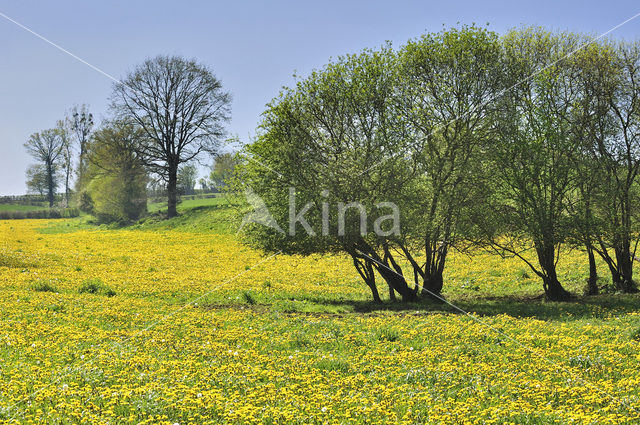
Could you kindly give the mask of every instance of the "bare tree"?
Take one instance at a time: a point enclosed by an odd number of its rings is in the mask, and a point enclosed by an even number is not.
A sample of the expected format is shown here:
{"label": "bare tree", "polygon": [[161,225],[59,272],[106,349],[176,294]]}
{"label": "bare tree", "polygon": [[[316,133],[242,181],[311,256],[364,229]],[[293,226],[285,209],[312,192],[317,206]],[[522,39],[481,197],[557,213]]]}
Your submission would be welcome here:
{"label": "bare tree", "polygon": [[193,160],[203,153],[216,154],[219,142],[225,133],[223,124],[229,120],[231,95],[223,91],[221,83],[205,65],[179,57],[159,56],[146,61],[129,74],[123,82],[115,84],[112,99],[112,107],[120,119],[125,120],[140,127],[147,137],[137,148],[148,169],[166,181],[168,194],[168,217],[176,216],[177,192],[177,174],[180,164]]}
{"label": "bare tree", "polygon": [[32,155],[34,159],[40,162],[44,167],[46,174],[47,187],[49,207],[53,207],[54,201],[55,190],[57,186],[56,175],[56,170],[64,154],[64,142],[58,129],[48,129],[38,133],[32,134],[29,139],[24,145],[28,153]]}

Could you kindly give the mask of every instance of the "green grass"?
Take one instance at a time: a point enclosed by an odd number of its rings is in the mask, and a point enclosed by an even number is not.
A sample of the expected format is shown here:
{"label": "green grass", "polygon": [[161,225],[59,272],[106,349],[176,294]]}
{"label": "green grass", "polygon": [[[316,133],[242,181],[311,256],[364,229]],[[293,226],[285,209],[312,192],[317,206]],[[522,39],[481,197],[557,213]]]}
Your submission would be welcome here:
{"label": "green grass", "polygon": [[166,202],[158,203],[152,203],[148,205],[149,214],[136,223],[129,225],[98,223],[92,216],[86,215],[58,222],[50,222],[44,227],[40,228],[38,232],[46,234],[69,233],[80,230],[108,230],[125,228],[135,230],[169,230],[206,233],[235,234],[236,230],[236,217],[238,213],[237,200],[227,195],[213,198],[186,200],[178,204],[178,216],[171,219],[166,218],[167,209]]}
{"label": "green grass", "polygon": [[[167,281],[183,279],[178,271],[163,268],[160,261],[137,266],[139,253],[133,242],[157,231],[168,239],[163,246],[143,246],[159,257],[170,257],[185,232],[204,233],[203,240],[222,240],[239,254],[247,248],[236,246],[233,238],[236,210],[231,199],[220,198],[181,202],[178,217],[167,220],[159,203],[148,217],[118,233],[114,226],[93,224],[89,216],[49,223],[40,236],[26,233],[13,242],[13,252],[0,265],[16,276],[34,272],[23,288],[13,287],[12,278],[4,288],[1,358],[4,364],[3,407],[23,399],[45,385],[50,394],[20,407],[17,422],[75,423],[70,413],[89,415],[91,421],[119,423],[134,417],[134,422],[201,423],[204,418],[220,423],[250,423],[250,413],[266,423],[396,423],[406,416],[409,423],[488,423],[547,424],[574,423],[604,423],[615,415],[632,424],[631,412],[593,388],[600,388],[636,406],[639,394],[635,380],[640,346],[640,294],[580,297],[565,303],[543,301],[540,281],[515,260],[461,257],[450,263],[445,288],[445,297],[473,318],[448,304],[425,299],[414,303],[389,302],[374,304],[353,270],[353,293],[311,292],[303,283],[324,284],[324,269],[315,266],[313,258],[287,259],[303,269],[300,288],[277,289],[286,272],[267,262],[270,272],[258,281],[249,265],[238,266],[254,286],[236,288],[216,287],[203,272],[200,285],[177,292]],[[562,278],[575,293],[584,283],[585,266],[580,255],[562,269]],[[37,239],[53,248],[56,240],[77,241],[65,256],[35,248]],[[108,280],[121,268],[132,272],[117,281]],[[593,416],[590,422],[571,419],[583,411]],[[148,285],[148,292],[136,292],[136,278]],[[99,275],[91,265],[109,265],[105,274]],[[72,235],[77,230],[94,230],[95,235]],[[241,411],[246,415],[234,419],[223,415]],[[68,280],[55,280],[55,272],[67,274]],[[209,249],[190,244],[187,252]],[[119,245],[125,252],[106,252]],[[0,409],[0,420],[11,416]],[[189,304],[208,290],[210,294]],[[56,381],[63,370],[64,381]]]}
{"label": "green grass", "polygon": [[96,294],[105,295],[109,297],[116,295],[116,292],[105,284],[102,280],[96,278],[92,279],[87,279],[83,281],[81,285],[78,289],[78,293],[83,294]]}
{"label": "green grass", "polygon": [[166,219],[167,208],[165,203],[149,204],[150,215],[144,218],[129,228],[144,230],[171,230],[204,233],[232,234],[236,232],[235,217],[238,213],[237,202],[233,197],[225,195],[213,198],[186,200],[177,205],[178,216],[171,219]]}
{"label": "green grass", "polygon": [[[212,206],[225,205],[227,201],[224,194],[213,198],[193,199],[184,200],[179,203],[177,207],[179,213],[184,211],[198,207],[208,207]],[[161,212],[166,213],[167,211],[167,201],[162,201],[164,202],[150,203],[148,205],[148,211],[151,213]]]}

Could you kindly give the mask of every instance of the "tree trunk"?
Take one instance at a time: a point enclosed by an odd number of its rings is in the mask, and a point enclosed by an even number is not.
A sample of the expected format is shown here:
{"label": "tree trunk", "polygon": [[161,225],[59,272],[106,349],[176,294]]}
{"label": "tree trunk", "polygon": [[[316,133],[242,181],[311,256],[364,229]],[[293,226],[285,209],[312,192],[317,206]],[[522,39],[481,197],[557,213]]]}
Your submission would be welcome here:
{"label": "tree trunk", "polygon": [[445,243],[439,242],[432,243],[427,241],[425,248],[426,259],[424,267],[424,273],[422,294],[437,300],[441,300],[441,295],[443,287],[443,274],[446,258],[448,251],[448,247]]}
{"label": "tree trunk", "polygon": [[69,207],[69,184],[70,170],[70,166],[68,161],[67,163],[66,169],[65,186],[65,201],[66,207]]}
{"label": "tree trunk", "polygon": [[54,184],[53,165],[47,162],[46,167],[47,174],[48,196],[49,208],[52,208],[54,204]]}
{"label": "tree trunk", "polygon": [[630,243],[628,239],[626,239],[619,244],[614,248],[618,267],[619,278],[615,283],[618,290],[625,293],[634,293],[638,291],[637,285],[633,280],[633,267],[632,256],[630,250]]}
{"label": "tree trunk", "polygon": [[441,295],[443,287],[443,278],[442,271],[436,269],[429,274],[426,274],[425,277],[422,292],[423,295],[428,296],[432,298],[438,299]]}
{"label": "tree trunk", "polygon": [[542,270],[543,287],[548,300],[553,301],[567,301],[570,297],[570,293],[564,289],[558,280],[556,271],[555,256],[555,247],[551,244],[545,244],[547,245],[536,246],[536,250],[540,266]]}
{"label": "tree trunk", "polygon": [[407,302],[414,301],[416,300],[416,296],[415,292],[411,290],[403,276],[398,274],[387,267],[383,265],[376,264],[376,268],[378,272],[391,288],[397,292],[402,297],[402,301]]}
{"label": "tree trunk", "polygon": [[379,294],[375,280],[375,276],[374,269],[370,260],[361,257],[351,252],[351,254],[355,267],[366,284],[371,290],[373,299],[375,303],[381,303],[382,301]]}
{"label": "tree trunk", "polygon": [[397,301],[397,296],[396,298],[395,292],[393,288],[394,287],[388,286],[389,293],[389,297],[391,301]]}
{"label": "tree trunk", "polygon": [[384,242],[383,247],[384,257],[382,263],[384,264],[378,264],[378,270],[382,277],[386,280],[389,287],[390,297],[392,300],[396,300],[395,294],[396,290],[401,296],[404,301],[411,301],[416,299],[416,293],[409,286],[403,274],[401,266],[395,261],[394,257],[389,248],[388,244]]}
{"label": "tree trunk", "polygon": [[597,283],[597,271],[594,252],[593,248],[588,245],[586,249],[588,254],[589,268],[589,276],[587,284],[587,295],[596,295],[600,292]]}
{"label": "tree trunk", "polygon": [[562,286],[558,280],[556,276],[544,276],[543,279],[543,285],[545,290],[545,294],[548,300],[553,301],[566,301],[570,299],[570,295]]}
{"label": "tree trunk", "polygon": [[168,218],[171,218],[177,216],[177,166],[170,165],[169,170],[167,190],[168,194]]}

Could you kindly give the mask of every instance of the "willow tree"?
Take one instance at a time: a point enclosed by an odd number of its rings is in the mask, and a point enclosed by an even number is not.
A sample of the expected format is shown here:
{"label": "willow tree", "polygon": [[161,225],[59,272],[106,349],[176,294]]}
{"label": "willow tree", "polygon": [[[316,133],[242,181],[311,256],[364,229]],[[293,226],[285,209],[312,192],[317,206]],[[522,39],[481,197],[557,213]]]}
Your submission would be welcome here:
{"label": "willow tree", "polygon": [[114,84],[112,107],[118,119],[139,127],[145,134],[145,143],[135,148],[149,170],[163,179],[167,183],[168,203],[168,217],[177,215],[177,175],[180,165],[197,159],[203,154],[216,155],[219,143],[225,133],[224,125],[230,118],[230,95],[222,89],[222,84],[205,65],[178,57],[159,56],[142,63],[122,81]]}
{"label": "willow tree", "polygon": [[569,243],[584,250],[587,254],[589,271],[586,294],[595,295],[599,293],[596,257],[597,253],[606,258],[607,254],[603,238],[607,228],[606,211],[608,207],[607,170],[608,159],[601,153],[602,140],[612,134],[613,124],[610,100],[616,86],[619,73],[616,66],[616,50],[613,44],[605,41],[586,45],[572,55],[571,62],[575,70],[575,79],[578,96],[576,104],[568,118],[572,124],[574,150],[573,170],[575,177],[575,188],[572,202],[567,205],[570,219]]}
{"label": "willow tree", "polygon": [[[494,190],[490,204],[494,213],[481,223],[492,230],[489,234],[491,246],[503,254],[515,255],[524,261],[542,281],[546,297],[551,300],[566,300],[570,296],[558,280],[556,266],[559,259],[561,246],[568,236],[567,206],[575,189],[575,175],[573,171],[575,149],[571,123],[568,119],[577,100],[574,69],[568,58],[580,45],[580,38],[566,33],[556,34],[536,29],[509,32],[503,39],[503,85],[509,92],[497,99],[494,115],[494,133],[485,146],[485,155],[491,162],[487,176]],[[534,261],[523,252],[531,245],[536,256]]]}
{"label": "willow tree", "polygon": [[483,159],[479,156],[481,143],[487,138],[489,122],[487,118],[494,105],[492,101],[499,89],[500,43],[497,35],[484,29],[472,26],[448,30],[435,34],[427,34],[416,40],[411,41],[400,51],[400,82],[397,109],[407,133],[411,135],[414,150],[417,154],[418,167],[420,174],[420,196],[410,210],[415,214],[410,220],[405,219],[405,243],[399,246],[421,279],[424,293],[439,295],[443,287],[443,274],[446,258],[450,249],[468,236],[469,219],[483,199],[483,183],[479,178]]}
{"label": "willow tree", "polygon": [[417,170],[411,139],[394,108],[398,91],[399,76],[395,53],[387,46],[379,50],[341,57],[300,81],[292,88],[287,88],[268,105],[257,141],[247,147],[246,154],[254,161],[248,161],[238,170],[244,189],[250,189],[269,210],[270,218],[244,228],[251,242],[268,250],[288,253],[343,252],[351,256],[355,267],[372,292],[373,300],[380,301],[376,280],[377,275],[388,285],[391,298],[397,293],[405,300],[415,299],[419,286],[408,284],[390,246],[401,231],[400,224],[389,216],[416,202],[413,184]]}
{"label": "willow tree", "polygon": [[599,82],[597,99],[602,105],[604,111],[592,125],[588,127],[591,140],[598,158],[597,164],[601,171],[603,189],[599,204],[600,215],[605,224],[603,232],[598,235],[597,251],[609,267],[614,285],[621,292],[637,292],[637,285],[633,279],[633,263],[640,238],[640,194],[638,190],[638,175],[640,171],[640,43],[620,43],[614,46],[615,52],[613,66],[609,65]]}

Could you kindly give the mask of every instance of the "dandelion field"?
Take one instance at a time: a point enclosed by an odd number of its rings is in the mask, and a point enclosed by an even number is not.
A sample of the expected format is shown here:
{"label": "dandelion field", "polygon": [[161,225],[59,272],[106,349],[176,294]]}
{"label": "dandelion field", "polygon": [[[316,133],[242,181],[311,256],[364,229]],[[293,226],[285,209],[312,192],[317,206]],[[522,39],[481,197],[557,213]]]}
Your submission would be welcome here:
{"label": "dandelion field", "polygon": [[[533,298],[541,293],[540,284],[517,259],[503,260],[485,253],[453,254],[446,277],[445,295],[477,320],[444,305],[430,303],[375,306],[347,258],[326,256],[294,257],[265,255],[240,244],[233,232],[214,225],[206,231],[196,222],[224,211],[201,209],[171,228],[152,224],[138,228],[108,229],[77,225],[77,220],[0,221],[0,420],[4,423],[147,423],[186,424],[247,423],[566,424],[640,423],[640,296],[602,295],[580,303],[549,303]],[[560,276],[567,288],[579,295],[586,275],[584,254],[567,252],[560,265]]]}

